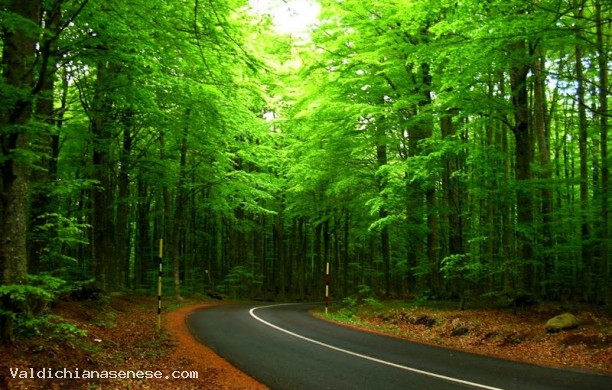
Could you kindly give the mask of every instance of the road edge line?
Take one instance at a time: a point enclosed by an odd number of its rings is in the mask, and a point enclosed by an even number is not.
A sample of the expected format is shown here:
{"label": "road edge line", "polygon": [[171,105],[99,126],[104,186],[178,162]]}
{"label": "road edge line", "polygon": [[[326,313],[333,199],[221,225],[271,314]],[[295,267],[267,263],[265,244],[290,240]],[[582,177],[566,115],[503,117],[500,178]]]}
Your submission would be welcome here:
{"label": "road edge line", "polygon": [[280,327],[265,320],[255,314],[256,310],[280,306],[302,304],[300,303],[286,303],[282,304],[279,304],[260,306],[249,309],[249,314],[256,320],[272,328],[292,336],[317,345],[343,353],[381,364],[390,366],[423,375],[451,382],[474,387],[481,389],[492,390],[504,390],[504,389],[481,384],[447,376],[402,365],[355,352],[341,348],[315,340]]}

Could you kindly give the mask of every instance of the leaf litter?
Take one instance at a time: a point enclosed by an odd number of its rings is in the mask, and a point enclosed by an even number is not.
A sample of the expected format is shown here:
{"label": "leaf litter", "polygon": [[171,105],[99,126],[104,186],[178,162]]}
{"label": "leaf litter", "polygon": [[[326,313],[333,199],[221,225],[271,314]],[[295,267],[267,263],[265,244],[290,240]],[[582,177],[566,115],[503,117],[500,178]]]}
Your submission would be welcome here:
{"label": "leaf litter", "polygon": [[314,315],[349,326],[423,343],[495,357],[553,367],[589,370],[610,375],[612,374],[612,320],[609,313],[592,307],[579,307],[574,314],[578,317],[580,324],[579,328],[555,333],[546,332],[544,326],[547,320],[562,311],[560,307],[543,305],[529,310],[516,313],[507,309],[478,309],[461,311],[447,308],[410,307],[404,304],[394,302],[375,308],[363,306],[347,315],[341,309],[333,311],[327,317],[319,311],[313,311]]}
{"label": "leaf litter", "polygon": [[[263,385],[244,374],[193,338],[187,328],[185,320],[189,313],[215,303],[204,300],[190,300],[166,303],[179,308],[163,313],[162,331],[157,332],[157,298],[137,296],[112,297],[109,303],[82,301],[58,302],[52,311],[70,323],[87,332],[87,336],[59,336],[47,333],[31,340],[20,340],[16,344],[0,346],[0,388],[9,390],[54,389],[162,389],[266,389]],[[140,379],[136,378],[92,379],[46,379],[13,377],[14,369],[31,370],[36,374],[45,371],[78,370],[82,374],[86,371],[161,371],[165,377],[176,371],[188,372],[190,376],[197,372],[197,378],[181,379]]]}

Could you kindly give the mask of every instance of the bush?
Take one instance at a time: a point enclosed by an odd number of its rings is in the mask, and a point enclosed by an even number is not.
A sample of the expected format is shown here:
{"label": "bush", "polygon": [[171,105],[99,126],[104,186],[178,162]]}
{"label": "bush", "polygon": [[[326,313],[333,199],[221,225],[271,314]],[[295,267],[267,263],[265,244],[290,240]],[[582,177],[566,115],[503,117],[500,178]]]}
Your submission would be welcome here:
{"label": "bush", "polygon": [[366,285],[359,285],[357,293],[342,299],[342,303],[338,313],[350,318],[357,315],[359,306],[365,306],[374,309],[382,309],[382,303],[375,297],[372,289]]}
{"label": "bush", "polygon": [[233,297],[242,298],[248,297],[252,292],[254,288],[262,284],[263,278],[262,276],[251,271],[246,266],[234,266],[228,274],[219,288],[225,293]]}
{"label": "bush", "polygon": [[381,302],[377,299],[373,297],[368,297],[363,300],[363,304],[374,309],[382,309],[383,306]]}
{"label": "bush", "polygon": [[19,337],[33,337],[41,334],[44,329],[58,335],[74,335],[82,333],[72,325],[66,323],[59,317],[48,314],[51,303],[61,294],[67,292],[65,281],[48,275],[28,275],[26,284],[15,284],[0,286],[0,317],[5,317],[13,326],[12,332]]}
{"label": "bush", "polygon": [[87,300],[98,301],[104,300],[106,296],[103,291],[94,284],[92,279],[87,281],[75,282],[72,286],[70,292],[70,298],[76,301],[83,301]]}

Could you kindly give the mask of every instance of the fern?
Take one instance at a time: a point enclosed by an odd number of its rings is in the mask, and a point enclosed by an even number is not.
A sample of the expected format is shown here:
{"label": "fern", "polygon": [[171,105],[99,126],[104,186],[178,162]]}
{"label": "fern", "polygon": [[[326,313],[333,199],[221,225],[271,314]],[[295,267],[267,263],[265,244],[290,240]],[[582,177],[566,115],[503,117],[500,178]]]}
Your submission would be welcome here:
{"label": "fern", "polygon": [[48,313],[50,305],[61,293],[67,291],[66,282],[61,279],[42,274],[40,275],[28,275],[26,284],[13,284],[0,286],[0,316],[10,318],[14,324],[16,334],[21,337],[33,337],[38,336],[45,331],[50,332],[54,335],[73,337],[84,335],[86,333],[73,325],[67,323],[60,317]]}

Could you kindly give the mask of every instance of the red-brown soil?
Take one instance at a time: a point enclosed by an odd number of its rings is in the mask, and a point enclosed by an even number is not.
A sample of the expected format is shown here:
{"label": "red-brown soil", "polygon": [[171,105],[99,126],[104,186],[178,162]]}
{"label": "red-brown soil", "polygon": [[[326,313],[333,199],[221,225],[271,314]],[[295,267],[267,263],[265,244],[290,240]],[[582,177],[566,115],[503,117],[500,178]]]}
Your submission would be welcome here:
{"label": "red-brown soil", "polygon": [[[232,389],[266,389],[266,387],[241,372],[194,339],[186,328],[185,319],[190,312],[215,303],[209,302],[183,301],[180,308],[163,315],[163,330],[159,333],[156,328],[156,312],[157,302],[154,298],[128,296],[113,298],[109,304],[88,301],[82,302],[61,302],[52,310],[88,332],[88,336],[68,338],[46,335],[30,340],[23,340],[12,346],[0,346],[0,389],[16,390],[45,389]],[[174,371],[184,371],[197,372],[197,379],[96,379],[92,380],[78,379],[21,379],[12,377],[11,368],[34,369],[37,374],[42,368],[78,370],[82,374],[86,369],[101,372],[105,370],[161,371],[165,377]]]}
{"label": "red-brown soil", "polygon": [[548,319],[564,311],[564,308],[544,304],[516,313],[507,309],[478,309],[461,311],[452,309],[404,308],[396,308],[388,310],[362,309],[348,316],[341,311],[326,317],[319,312],[313,313],[318,316],[336,321],[343,325],[394,336],[417,342],[440,346],[457,350],[546,366],[593,371],[612,375],[612,320],[607,312],[586,306],[572,308],[580,323],[579,328],[555,333],[546,333],[545,324]]}
{"label": "red-brown soil", "polygon": [[[52,311],[87,332],[87,336],[54,335],[48,332],[29,340],[22,340],[11,346],[0,346],[0,389],[16,390],[45,389],[261,389],[267,388],[241,372],[195,340],[186,328],[185,319],[194,310],[219,303],[206,300],[191,300],[168,302],[174,308],[163,313],[163,329],[159,333],[156,328],[156,299],[150,297],[125,296],[112,298],[109,303],[91,302],[59,302]],[[543,320],[550,314],[534,312],[515,315],[506,311],[469,311],[461,312],[450,310],[403,309],[366,316],[361,322],[351,321],[352,325],[421,342],[516,360],[561,367],[585,369],[612,374],[612,350],[609,317],[586,311],[577,313],[584,325],[575,330],[548,335],[543,328]],[[176,371],[197,372],[197,379],[39,379],[13,378],[10,370],[15,368],[40,370],[44,368],[101,372],[105,370],[160,371],[164,376]],[[466,334],[452,336],[453,331],[461,327],[467,330]]]}

